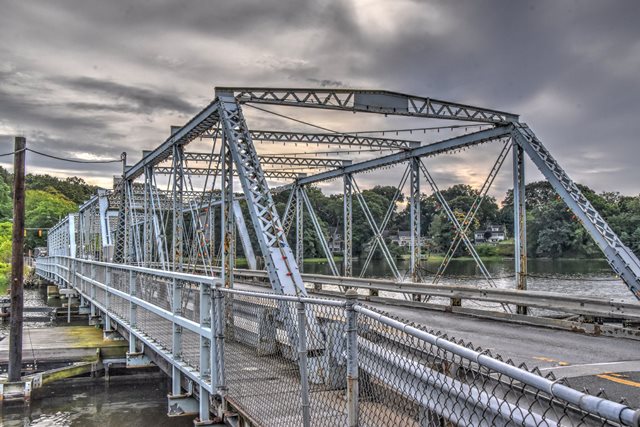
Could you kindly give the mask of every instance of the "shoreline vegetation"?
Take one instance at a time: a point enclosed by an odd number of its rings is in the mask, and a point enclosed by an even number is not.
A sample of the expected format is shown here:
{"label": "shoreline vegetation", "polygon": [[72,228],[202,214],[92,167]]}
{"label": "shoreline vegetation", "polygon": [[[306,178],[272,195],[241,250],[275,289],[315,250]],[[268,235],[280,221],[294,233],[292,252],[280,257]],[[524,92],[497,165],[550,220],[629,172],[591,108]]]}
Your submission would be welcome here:
{"label": "shoreline vegetation", "polygon": [[[527,218],[527,251],[529,259],[603,259],[602,253],[579,221],[557,195],[548,182],[541,181],[526,184]],[[45,175],[28,174],[26,178],[25,252],[47,244],[47,230],[95,194],[97,188],[76,177],[63,179]],[[640,196],[628,196],[613,192],[597,193],[585,186],[578,185],[584,194],[628,247],[636,253],[640,253]],[[420,200],[423,258],[428,262],[440,262],[457,233],[435,196],[422,194]],[[342,246],[343,199],[341,194],[325,195],[318,187],[307,187],[307,194],[327,242],[334,248]],[[10,270],[11,246],[12,191],[13,175],[0,166],[0,293],[8,286]],[[508,190],[499,204],[495,197],[486,197],[480,206],[474,219],[468,225],[468,237],[473,242],[475,230],[484,230],[488,225],[504,226],[508,238],[513,234],[513,190]],[[410,207],[404,195],[400,195],[384,233],[391,256],[398,260],[408,259],[409,247],[399,245],[401,235],[410,229]],[[440,192],[459,221],[463,222],[479,192],[467,184],[456,184]],[[375,221],[381,222],[398,190],[395,186],[383,185],[363,190],[362,194]],[[354,206],[352,243],[354,259],[364,261],[373,238],[373,234],[362,211]],[[308,264],[323,264],[327,262],[310,217],[304,216],[304,262]],[[491,244],[476,244],[475,248],[481,259],[487,262],[506,262],[514,257],[513,239]],[[273,195],[278,212],[283,213],[289,196],[287,190]],[[452,260],[467,261],[473,259],[463,245],[459,245]],[[259,248],[253,227],[249,226],[248,232],[254,248]],[[378,248],[374,256],[374,264],[384,259]],[[238,258],[235,264],[239,267],[247,267],[246,259]],[[241,207],[246,218],[249,212],[245,201],[240,201]],[[293,226],[288,237],[290,243],[295,241]],[[342,260],[342,254],[336,253],[334,260],[339,264]],[[213,247],[220,247],[220,236],[217,235]],[[239,247],[238,256],[244,255]]]}

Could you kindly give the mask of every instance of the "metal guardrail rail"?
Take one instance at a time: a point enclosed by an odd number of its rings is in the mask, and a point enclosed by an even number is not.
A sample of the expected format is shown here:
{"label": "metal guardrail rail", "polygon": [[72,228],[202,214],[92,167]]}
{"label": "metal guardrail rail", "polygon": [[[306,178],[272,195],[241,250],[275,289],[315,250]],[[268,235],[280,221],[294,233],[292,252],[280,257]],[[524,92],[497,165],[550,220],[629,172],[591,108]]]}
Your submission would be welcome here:
{"label": "metal guardrail rail", "polygon": [[[381,291],[409,297],[415,295],[446,298],[450,300],[468,300],[480,302],[488,302],[526,306],[557,312],[606,318],[640,321],[640,303],[620,300],[575,296],[555,292],[491,288],[482,288],[475,286],[405,282],[399,283],[392,280],[384,279],[345,277],[302,273],[304,283],[317,286],[320,291],[325,286],[349,287],[374,291]],[[262,270],[234,269],[234,276],[238,279],[268,279],[266,272]]]}
{"label": "metal guardrail rail", "polygon": [[106,328],[112,325],[126,332],[130,341],[141,342],[170,364],[173,374],[186,377],[199,393],[200,420],[210,420],[210,396],[219,395],[219,414],[236,412],[255,425],[328,425],[371,426],[396,425],[419,426],[466,425],[490,426],[497,425],[545,426],[549,425],[640,425],[640,410],[575,390],[560,381],[526,370],[369,309],[360,303],[353,291],[347,292],[345,300],[318,299],[220,288],[221,280],[217,278],[62,257],[37,258],[36,274],[60,285],[74,287],[96,315],[101,313]]}

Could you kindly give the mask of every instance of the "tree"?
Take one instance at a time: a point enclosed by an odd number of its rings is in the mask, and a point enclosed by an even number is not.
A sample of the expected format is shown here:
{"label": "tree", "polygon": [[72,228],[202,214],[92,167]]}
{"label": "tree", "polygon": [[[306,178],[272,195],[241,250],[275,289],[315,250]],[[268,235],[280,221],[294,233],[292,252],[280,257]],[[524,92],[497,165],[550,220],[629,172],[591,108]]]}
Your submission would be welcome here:
{"label": "tree", "polygon": [[[77,204],[72,201],[52,188],[47,191],[41,190],[26,190],[25,213],[25,227],[45,230],[55,225],[61,219],[70,213],[77,211]],[[38,236],[35,230],[27,233],[25,241],[25,247],[29,249],[39,246],[46,246],[46,237],[43,232],[43,237]]]}

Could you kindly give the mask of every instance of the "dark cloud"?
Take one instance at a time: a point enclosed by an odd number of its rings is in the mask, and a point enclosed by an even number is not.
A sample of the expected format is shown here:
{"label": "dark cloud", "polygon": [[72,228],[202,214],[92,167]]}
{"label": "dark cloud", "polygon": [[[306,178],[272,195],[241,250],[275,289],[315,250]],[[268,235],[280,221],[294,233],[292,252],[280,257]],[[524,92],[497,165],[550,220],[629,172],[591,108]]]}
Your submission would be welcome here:
{"label": "dark cloud", "polygon": [[[494,0],[467,2],[422,1],[328,0],[250,0],[212,3],[205,0],[177,0],[91,2],[68,0],[53,3],[41,1],[7,3],[0,18],[0,135],[23,130],[34,143],[47,145],[71,156],[85,152],[114,155],[126,149],[134,160],[141,150],[155,147],[166,137],[170,125],[183,123],[213,98],[213,86],[301,86],[379,88],[480,105],[518,113],[528,122],[569,173],[577,180],[601,190],[616,190],[638,194],[640,171],[635,165],[640,149],[637,143],[640,132],[640,86],[637,82],[640,68],[640,2],[629,0],[610,3],[593,0],[559,2],[551,0],[509,2]],[[497,153],[482,147],[465,156],[429,160],[440,185],[478,181]],[[419,126],[425,122],[360,115],[342,115],[311,110],[289,111],[282,112],[341,130]],[[246,109],[247,116],[256,127],[306,128],[300,124]],[[362,175],[362,185],[399,179],[401,172]],[[511,185],[508,176],[496,180],[496,195]],[[40,163],[39,168],[69,172],[64,165]],[[97,176],[94,168],[77,168],[80,175]],[[0,136],[0,148],[10,146],[10,139]],[[529,180],[541,176],[530,166]],[[284,147],[260,148],[276,152]]]}
{"label": "dark cloud", "polygon": [[[73,78],[62,78],[56,79],[59,83],[78,92],[83,93],[87,92],[115,99],[119,102],[129,106],[130,111],[148,114],[160,110],[174,111],[180,113],[194,113],[198,108],[181,99],[176,94],[170,93],[166,93],[166,88],[157,88],[153,90],[139,86],[127,85],[111,81],[85,77],[75,77]],[[84,109],[88,105],[93,109],[97,109],[98,104],[89,104],[79,103],[74,106]],[[110,106],[113,110],[117,110],[118,105]],[[74,108],[73,103],[69,107]]]}

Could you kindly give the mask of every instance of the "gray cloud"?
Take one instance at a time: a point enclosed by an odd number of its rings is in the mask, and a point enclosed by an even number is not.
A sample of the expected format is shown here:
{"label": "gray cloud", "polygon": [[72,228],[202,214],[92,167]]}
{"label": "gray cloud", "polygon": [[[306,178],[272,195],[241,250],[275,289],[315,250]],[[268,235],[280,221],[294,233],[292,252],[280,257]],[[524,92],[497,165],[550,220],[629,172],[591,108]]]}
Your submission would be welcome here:
{"label": "gray cloud", "polygon": [[[600,1],[496,1],[457,2],[404,0],[393,2],[368,0],[280,1],[249,0],[233,2],[183,1],[84,2],[79,0],[57,1],[8,2],[0,19],[0,138],[0,149],[10,148],[12,132],[24,131],[32,142],[73,157],[85,152],[114,157],[126,149],[135,161],[141,150],[155,147],[166,137],[170,125],[183,123],[213,98],[213,86],[300,86],[381,88],[480,105],[516,112],[534,129],[567,171],[577,180],[600,190],[616,190],[637,195],[640,170],[636,166],[640,128],[640,86],[637,82],[640,69],[640,2],[619,0],[614,6]],[[481,146],[460,157],[447,156],[429,161],[441,186],[459,182],[478,182],[498,152]],[[277,111],[340,130],[424,126],[432,123],[414,120],[273,108]],[[253,126],[301,129],[305,126],[246,109],[245,113]],[[362,186],[399,180],[399,170],[362,175]],[[32,168],[70,174],[67,165],[33,160]],[[497,199],[511,184],[507,174],[495,181]],[[96,179],[101,168],[76,169],[77,174]],[[265,152],[283,151],[290,147],[258,145]],[[399,135],[431,141],[442,135]],[[528,179],[541,177],[530,164]],[[326,188],[339,189],[339,181]],[[208,149],[203,141],[197,149]]]}

